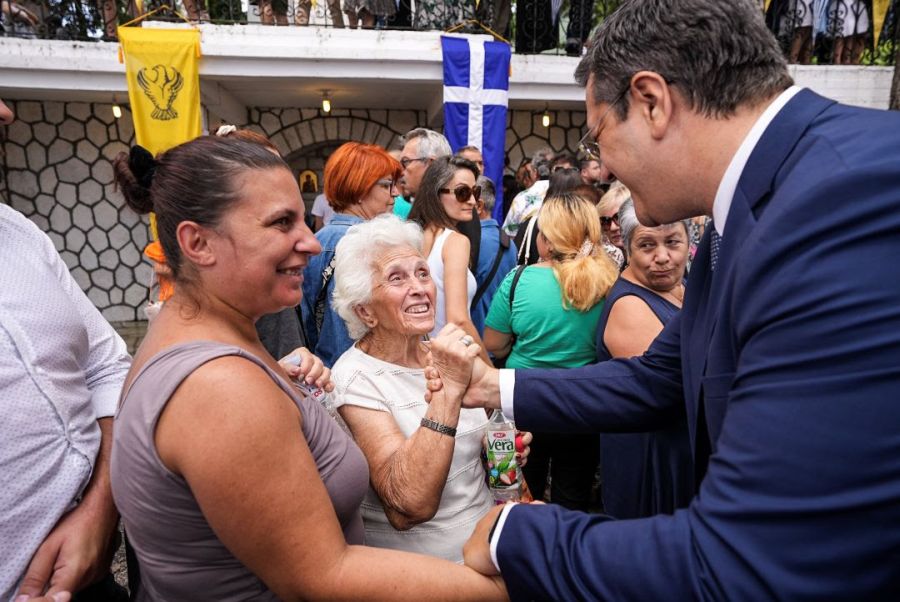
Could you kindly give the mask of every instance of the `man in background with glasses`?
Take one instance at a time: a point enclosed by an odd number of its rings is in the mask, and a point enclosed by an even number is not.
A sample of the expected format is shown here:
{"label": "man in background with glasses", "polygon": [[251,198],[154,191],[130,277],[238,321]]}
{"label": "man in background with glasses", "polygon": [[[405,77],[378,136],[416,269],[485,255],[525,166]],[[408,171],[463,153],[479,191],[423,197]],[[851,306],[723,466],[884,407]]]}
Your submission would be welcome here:
{"label": "man in background with glasses", "polygon": [[[399,161],[403,170],[400,184],[411,203],[415,204],[415,198],[426,170],[437,157],[452,155],[451,147],[446,137],[432,130],[424,128],[415,128],[402,137],[403,146]],[[480,240],[481,232],[477,215],[477,211],[473,208],[473,219],[468,222],[460,222],[457,227],[459,232],[468,238],[473,259],[472,264],[476,263],[480,247]]]}
{"label": "man in background with glasses", "polygon": [[[639,431],[664,426],[676,416],[687,414],[698,492],[688,507],[672,514],[621,522],[546,505],[510,505],[490,511],[466,545],[465,563],[487,574],[502,573],[512,599],[710,600],[827,599],[853,600],[900,599],[900,279],[895,274],[900,261],[900,114],[848,107],[794,86],[781,51],[753,0],[625,0],[598,30],[575,76],[585,88],[588,130],[585,143],[631,191],[637,216],[643,225],[656,226],[699,215],[713,216],[694,259],[682,308],[642,356],[567,370],[496,370],[476,363],[464,404],[502,408],[520,429],[565,432]],[[449,346],[432,345],[436,365],[451,361]]]}
{"label": "man in background with glasses", "polygon": [[401,183],[407,194],[414,198],[418,192],[421,181],[427,168],[436,157],[452,155],[450,144],[444,136],[435,131],[424,128],[416,128],[407,133],[403,138],[403,147],[399,161],[403,169],[403,173]]}

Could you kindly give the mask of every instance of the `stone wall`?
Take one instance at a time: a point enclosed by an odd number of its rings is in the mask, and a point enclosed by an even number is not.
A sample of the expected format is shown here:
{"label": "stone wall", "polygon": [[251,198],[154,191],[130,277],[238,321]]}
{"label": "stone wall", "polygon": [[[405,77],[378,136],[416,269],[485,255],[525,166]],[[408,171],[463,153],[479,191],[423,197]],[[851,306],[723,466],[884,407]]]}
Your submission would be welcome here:
{"label": "stone wall", "polygon": [[[324,165],[331,152],[343,143],[351,140],[393,148],[404,133],[425,123],[425,112],[410,110],[383,110],[337,109],[327,114],[318,109],[257,108],[250,111],[250,127],[269,137],[278,148],[297,176],[309,169],[317,174],[318,192],[322,192],[324,177]],[[303,194],[309,211],[316,194]]]}
{"label": "stone wall", "polygon": [[550,119],[550,127],[542,126],[542,112],[522,111],[509,111],[506,139],[506,152],[509,159],[509,166],[513,172],[525,158],[529,157],[539,148],[549,146],[557,153],[564,152],[576,154],[578,144],[584,132],[586,118],[584,111],[549,111]]}
{"label": "stone wall", "polygon": [[[426,126],[426,114],[422,111],[367,110],[334,110],[328,115],[317,109],[302,109],[260,108],[251,110],[250,127],[268,136],[278,147],[297,175],[308,169],[316,172],[321,192],[325,159],[329,152],[344,142],[352,140],[394,148],[402,135],[413,128]],[[583,132],[586,114],[582,111],[550,111],[551,125],[545,128],[541,123],[543,112],[510,110],[507,119],[506,148],[511,173],[538,149],[547,145],[557,152],[567,151],[574,154]]]}
{"label": "stone wall", "polygon": [[[148,221],[128,209],[113,185],[112,160],[134,142],[133,127],[128,107],[123,106],[123,118],[114,120],[110,104],[16,101],[9,103],[18,117],[6,130],[6,140],[0,140],[1,199],[26,215],[50,236],[79,285],[108,320],[116,322],[144,319],[141,309],[147,297],[150,267],[141,254],[148,241]],[[324,163],[329,153],[346,140],[356,140],[392,148],[406,131],[426,124],[426,112],[410,110],[335,110],[327,116],[318,109],[258,109],[250,109],[250,127],[269,136],[298,175],[307,168],[317,173],[321,191]],[[556,151],[574,151],[580,138],[585,118],[583,112],[551,111],[551,127],[541,126],[541,112],[509,111],[506,147],[512,170],[541,146],[549,146]],[[310,204],[315,195],[306,194],[304,199]]]}
{"label": "stone wall", "polygon": [[25,214],[49,235],[75,279],[107,320],[114,321],[143,319],[139,309],[146,300],[150,269],[140,253],[149,240],[147,222],[125,206],[120,194],[114,191],[112,161],[121,151],[127,151],[133,139],[132,121],[126,107],[122,119],[114,119],[110,104],[17,101],[10,103],[16,114],[16,121],[6,128],[6,139],[3,143],[6,200],[12,207]]}

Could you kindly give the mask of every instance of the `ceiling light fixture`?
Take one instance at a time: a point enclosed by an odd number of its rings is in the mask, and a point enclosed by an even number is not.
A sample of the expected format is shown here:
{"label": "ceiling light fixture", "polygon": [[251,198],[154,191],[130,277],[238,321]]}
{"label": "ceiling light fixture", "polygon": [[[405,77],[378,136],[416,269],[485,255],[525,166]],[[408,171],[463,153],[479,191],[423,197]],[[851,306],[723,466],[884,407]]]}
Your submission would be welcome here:
{"label": "ceiling light fixture", "polygon": [[115,94],[113,97],[112,112],[115,119],[120,119],[122,116],[122,110],[120,106],[117,101]]}
{"label": "ceiling light fixture", "polygon": [[547,107],[546,106],[542,116],[542,124],[545,128],[550,126],[551,120],[549,112]]}
{"label": "ceiling light fixture", "polygon": [[329,97],[330,91],[326,90],[322,90],[322,111],[327,114],[331,112],[332,107],[331,105],[331,101]]}

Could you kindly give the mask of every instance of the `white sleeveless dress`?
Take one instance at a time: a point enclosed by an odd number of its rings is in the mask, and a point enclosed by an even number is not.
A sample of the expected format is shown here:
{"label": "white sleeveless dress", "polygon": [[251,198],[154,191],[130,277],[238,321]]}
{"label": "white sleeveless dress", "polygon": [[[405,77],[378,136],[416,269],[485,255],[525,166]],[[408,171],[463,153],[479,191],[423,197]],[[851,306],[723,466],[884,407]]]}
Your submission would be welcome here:
{"label": "white sleeveless dress", "polygon": [[[432,278],[436,285],[435,314],[435,325],[429,336],[434,336],[447,324],[444,282],[444,268],[442,256],[442,251],[444,244],[452,231],[445,228],[436,238],[427,259]],[[471,307],[471,303],[477,289],[477,282],[471,270],[467,269],[467,307]]]}

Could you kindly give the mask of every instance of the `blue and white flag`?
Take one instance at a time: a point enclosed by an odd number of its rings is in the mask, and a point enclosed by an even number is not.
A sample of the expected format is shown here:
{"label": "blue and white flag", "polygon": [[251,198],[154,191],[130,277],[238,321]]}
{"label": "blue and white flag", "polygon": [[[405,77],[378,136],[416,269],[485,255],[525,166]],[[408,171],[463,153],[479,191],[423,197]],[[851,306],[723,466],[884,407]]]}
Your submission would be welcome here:
{"label": "blue and white flag", "polygon": [[509,82],[510,46],[502,42],[474,40],[463,37],[442,36],[444,86],[443,90],[445,123],[444,132],[454,153],[466,145],[474,145],[482,151],[485,167],[485,175],[495,183],[497,191],[497,200],[492,215],[501,222],[503,209],[502,180],[504,169],[506,126]]}

